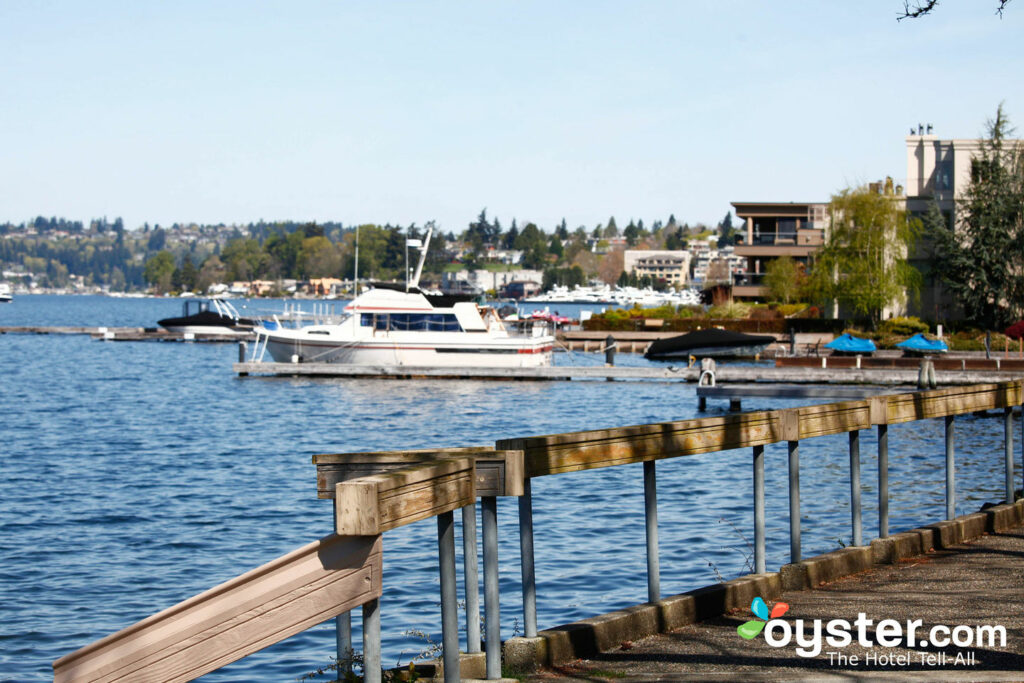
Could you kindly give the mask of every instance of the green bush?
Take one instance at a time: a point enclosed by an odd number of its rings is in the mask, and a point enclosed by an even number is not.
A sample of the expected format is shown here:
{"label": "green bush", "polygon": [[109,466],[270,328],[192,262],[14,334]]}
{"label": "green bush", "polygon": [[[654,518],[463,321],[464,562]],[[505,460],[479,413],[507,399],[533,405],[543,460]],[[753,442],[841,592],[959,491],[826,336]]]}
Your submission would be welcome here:
{"label": "green bush", "polygon": [[746,318],[752,309],[750,305],[738,302],[731,303],[712,307],[708,312],[708,318],[715,319],[733,319]]}
{"label": "green bush", "polygon": [[902,336],[907,337],[919,333],[927,333],[929,330],[928,325],[924,323],[917,317],[895,317],[884,321],[878,325],[878,333],[884,336]]}
{"label": "green bush", "polygon": [[807,309],[807,304],[801,303],[793,303],[791,304],[781,304],[777,305],[776,309],[783,317],[789,317]]}

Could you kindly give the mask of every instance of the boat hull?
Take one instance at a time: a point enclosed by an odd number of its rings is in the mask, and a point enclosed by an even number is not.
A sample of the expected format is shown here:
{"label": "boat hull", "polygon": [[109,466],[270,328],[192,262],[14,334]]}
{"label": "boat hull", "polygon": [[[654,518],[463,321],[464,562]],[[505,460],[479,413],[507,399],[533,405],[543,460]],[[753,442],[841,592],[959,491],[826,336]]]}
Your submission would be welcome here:
{"label": "boat hull", "polygon": [[745,357],[753,357],[763,353],[770,344],[761,344],[761,345],[729,347],[709,347],[689,349],[652,354],[647,354],[647,358],[654,360],[688,359],[691,355],[697,358],[710,357],[728,358]]}
{"label": "boat hull", "polygon": [[275,362],[331,363],[361,365],[454,367],[481,367],[506,368],[542,367],[551,365],[553,340],[540,338],[528,344],[511,342],[502,344],[488,341],[455,343],[391,340],[363,340],[341,344],[327,341],[320,342],[272,335],[267,336],[266,349]]}

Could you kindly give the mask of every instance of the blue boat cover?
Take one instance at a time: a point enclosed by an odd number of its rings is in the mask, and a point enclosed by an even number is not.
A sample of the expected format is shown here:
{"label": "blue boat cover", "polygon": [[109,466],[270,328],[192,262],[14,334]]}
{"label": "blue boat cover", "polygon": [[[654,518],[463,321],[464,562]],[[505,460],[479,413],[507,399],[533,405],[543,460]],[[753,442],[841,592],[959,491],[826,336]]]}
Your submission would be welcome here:
{"label": "blue boat cover", "polygon": [[871,340],[856,337],[848,333],[844,333],[839,337],[824,346],[837,352],[854,353],[871,353],[876,350],[876,346]]}
{"label": "blue boat cover", "polygon": [[946,343],[940,340],[928,340],[921,332],[895,345],[899,348],[910,351],[939,352],[944,352],[948,351],[948,347]]}

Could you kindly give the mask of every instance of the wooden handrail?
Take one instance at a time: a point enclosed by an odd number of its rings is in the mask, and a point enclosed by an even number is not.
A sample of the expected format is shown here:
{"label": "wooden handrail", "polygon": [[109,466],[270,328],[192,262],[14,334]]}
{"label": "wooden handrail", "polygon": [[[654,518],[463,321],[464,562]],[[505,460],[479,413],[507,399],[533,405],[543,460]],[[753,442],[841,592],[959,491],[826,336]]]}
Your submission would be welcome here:
{"label": "wooden handrail", "polygon": [[380,537],[341,537],[332,534],[99,640],[53,662],[55,683],[78,681],[116,681],[151,682],[190,681],[382,595],[382,557]]}

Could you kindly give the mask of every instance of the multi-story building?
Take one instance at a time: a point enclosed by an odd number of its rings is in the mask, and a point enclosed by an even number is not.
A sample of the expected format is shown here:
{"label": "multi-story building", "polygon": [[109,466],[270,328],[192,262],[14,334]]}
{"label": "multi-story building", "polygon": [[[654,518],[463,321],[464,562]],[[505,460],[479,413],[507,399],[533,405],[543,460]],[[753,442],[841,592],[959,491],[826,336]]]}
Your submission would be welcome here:
{"label": "multi-story building", "polygon": [[634,272],[639,276],[649,276],[655,280],[663,280],[672,285],[686,285],[689,281],[691,254],[687,251],[627,250],[623,252],[623,270],[628,273]]}
{"label": "multi-story building", "polygon": [[[941,139],[931,133],[933,127],[929,124],[927,128],[919,126],[906,137],[907,174],[905,191],[907,212],[912,215],[923,216],[934,201],[948,221],[955,220],[955,203],[970,184],[972,164],[983,148],[984,139]],[[962,313],[941,286],[940,278],[931,271],[929,255],[930,245],[921,241],[907,259],[924,275],[919,298],[911,302],[910,312],[916,315],[936,319],[955,319],[961,317]],[[1024,145],[1023,140],[1005,140],[1006,145]]]}
{"label": "multi-story building", "polygon": [[824,244],[825,232],[829,222],[828,203],[732,202],[736,215],[745,222],[745,229],[738,235],[734,251],[735,257],[746,258],[746,273],[736,276],[732,292],[734,298],[744,300],[764,300],[767,294],[764,277],[768,263],[782,256],[788,256],[801,263],[808,264],[810,256]]}

